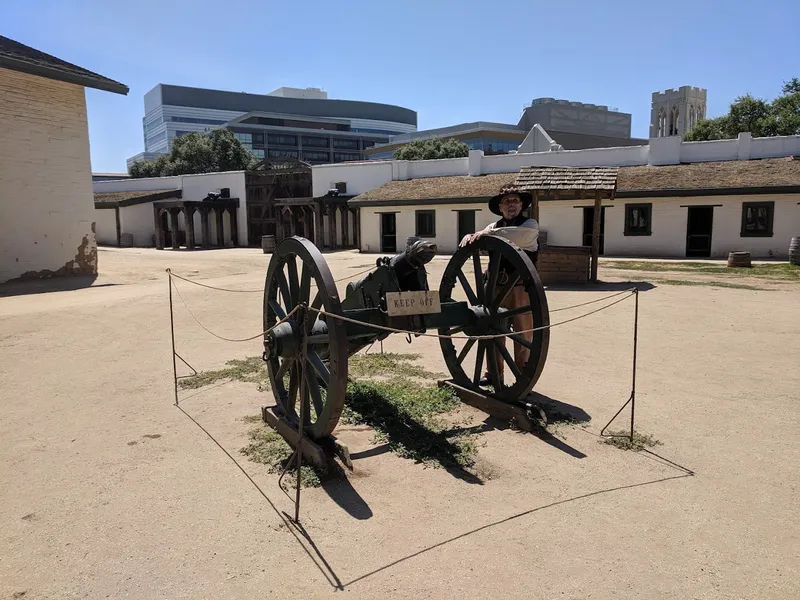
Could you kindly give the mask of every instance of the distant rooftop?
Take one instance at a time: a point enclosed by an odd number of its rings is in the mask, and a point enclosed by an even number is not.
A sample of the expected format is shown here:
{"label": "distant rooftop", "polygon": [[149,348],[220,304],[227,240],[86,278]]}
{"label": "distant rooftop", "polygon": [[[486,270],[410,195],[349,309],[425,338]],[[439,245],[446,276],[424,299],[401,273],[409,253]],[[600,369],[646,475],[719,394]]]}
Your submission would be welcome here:
{"label": "distant rooftop", "polygon": [[311,87],[307,88],[279,87],[266,95],[288,98],[303,98],[324,99],[328,98],[327,92],[319,88],[315,88]]}

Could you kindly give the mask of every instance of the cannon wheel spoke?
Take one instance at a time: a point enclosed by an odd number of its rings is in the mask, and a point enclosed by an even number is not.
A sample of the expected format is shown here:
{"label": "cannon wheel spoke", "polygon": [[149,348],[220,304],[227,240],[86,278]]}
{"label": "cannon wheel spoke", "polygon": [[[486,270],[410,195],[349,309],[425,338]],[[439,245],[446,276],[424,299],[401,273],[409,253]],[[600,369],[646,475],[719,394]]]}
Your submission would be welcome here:
{"label": "cannon wheel spoke", "polygon": [[473,338],[468,340],[462,349],[457,358],[458,363],[461,364],[471,349],[474,344],[477,341]]}
{"label": "cannon wheel spoke", "polygon": [[473,379],[473,383],[477,388],[482,377],[482,372],[485,352],[486,348],[486,343],[482,340],[478,340],[478,348],[477,355],[475,363]]}
{"label": "cannon wheel spoke", "polygon": [[467,279],[462,270],[459,270],[457,274],[458,281],[460,282],[469,301],[472,305],[476,305],[479,303],[476,295],[469,283]]}
{"label": "cannon wheel spoke", "polygon": [[496,346],[505,362],[509,367],[513,373],[516,378],[520,378],[522,374],[518,367],[511,357],[502,338],[494,338],[493,341],[493,345]]}
{"label": "cannon wheel spoke", "polygon": [[510,277],[499,293],[495,296],[491,306],[494,311],[497,311],[505,301],[512,289],[520,279],[520,275],[515,273]]}
{"label": "cannon wheel spoke", "polygon": [[329,385],[330,377],[330,373],[328,369],[317,353],[317,352],[310,348],[307,353],[307,361],[313,368],[313,369],[322,380],[326,387]]}
{"label": "cannon wheel spoke", "polygon": [[474,273],[478,299],[478,304],[483,305],[485,304],[485,294],[482,269],[481,265],[480,254],[477,250],[472,255]]}

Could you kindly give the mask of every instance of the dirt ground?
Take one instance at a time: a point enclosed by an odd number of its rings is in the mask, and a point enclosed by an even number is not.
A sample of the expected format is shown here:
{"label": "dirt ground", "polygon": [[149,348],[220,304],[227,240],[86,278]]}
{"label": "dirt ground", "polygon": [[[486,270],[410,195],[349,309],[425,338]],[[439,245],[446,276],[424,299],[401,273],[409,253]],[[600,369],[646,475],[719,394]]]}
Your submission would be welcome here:
{"label": "dirt ground", "polygon": [[[647,284],[647,273],[602,269],[599,276],[606,282],[640,281],[639,364],[636,427],[663,442],[651,454],[626,452],[599,442],[598,432],[630,395],[633,301],[552,330],[548,361],[537,392],[590,414],[589,426],[559,426],[552,436],[536,436],[486,424],[479,451],[479,480],[464,480],[441,468],[425,468],[374,445],[368,428],[340,426],[338,434],[354,454],[355,472],[349,479],[302,491],[302,532],[284,518],[294,507],[265,468],[240,455],[249,426],[241,421],[269,400],[252,385],[236,382],[181,392],[181,409],[174,407],[165,268],[202,282],[249,290],[261,288],[269,257],[252,248],[189,253],[138,249],[100,249],[100,275],[90,287],[47,292],[49,284],[0,288],[0,388],[4,391],[0,424],[0,598],[319,598],[340,595],[368,598],[666,598],[795,599],[800,597],[800,411],[800,285],[780,285],[767,290]],[[228,337],[245,337],[261,331],[261,296],[257,293],[222,293],[178,282],[182,295],[205,326]],[[227,343],[208,336],[178,302],[175,309],[177,351],[197,369],[219,368],[228,359],[260,354],[260,342]],[[428,370],[445,371],[437,339],[390,337],[385,350],[419,353]],[[374,265],[375,256],[349,251],[325,255],[337,279]],[[580,290],[547,290],[551,309],[599,298],[620,287],[607,285]],[[437,284],[447,259],[436,257],[430,279]],[[556,322],[588,309],[552,313]],[[462,409],[480,425],[480,412]]]}

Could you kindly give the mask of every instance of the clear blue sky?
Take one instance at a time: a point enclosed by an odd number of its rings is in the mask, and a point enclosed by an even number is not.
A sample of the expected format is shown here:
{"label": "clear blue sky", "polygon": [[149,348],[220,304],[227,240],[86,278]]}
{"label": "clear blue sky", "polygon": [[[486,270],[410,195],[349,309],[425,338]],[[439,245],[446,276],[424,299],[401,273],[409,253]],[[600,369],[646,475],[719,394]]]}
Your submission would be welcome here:
{"label": "clear blue sky", "polygon": [[149,0],[2,0],[0,28],[2,34],[129,85],[129,96],[86,90],[93,171],[125,171],[125,158],[142,150],[143,95],[158,82],[260,93],[282,86],[325,88],[330,97],[391,103],[417,110],[420,130],[475,120],[516,122],[526,102],[544,96],[608,105],[633,114],[634,137],[647,137],[651,92],[688,84],[708,88],[708,116],[723,114],[734,97],[747,92],[770,99],[779,93],[782,81],[800,75],[800,0],[705,0],[658,2],[634,0],[600,2],[585,0],[542,2],[518,0],[337,1]]}

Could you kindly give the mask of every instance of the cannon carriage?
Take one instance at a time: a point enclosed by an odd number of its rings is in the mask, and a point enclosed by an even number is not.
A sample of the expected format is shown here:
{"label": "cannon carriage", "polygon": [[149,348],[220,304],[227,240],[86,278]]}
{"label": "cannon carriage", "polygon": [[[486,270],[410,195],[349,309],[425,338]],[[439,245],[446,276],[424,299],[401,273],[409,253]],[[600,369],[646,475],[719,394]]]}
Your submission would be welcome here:
{"label": "cannon carriage", "polygon": [[[437,291],[430,289],[425,267],[436,254],[436,245],[420,240],[393,257],[377,258],[376,267],[360,280],[349,283],[342,299],[328,266],[318,248],[308,240],[297,236],[283,240],[272,254],[266,277],[263,306],[264,354],[276,405],[268,410],[273,420],[282,421],[282,434],[303,424],[301,433],[318,442],[333,433],[344,406],[348,377],[348,357],[397,330],[409,336],[436,333],[454,386],[511,409],[526,409],[525,399],[540,376],[546,360],[549,340],[549,313],[543,284],[528,255],[511,243],[498,237],[486,236],[453,254],[446,267]],[[532,312],[535,331],[524,335],[511,331],[511,318],[524,311]],[[516,284],[522,286],[528,304],[510,310],[501,306]],[[505,336],[529,349],[525,364],[516,364],[505,347]],[[485,364],[490,386],[481,386]],[[500,372],[499,360],[505,361],[506,379]],[[465,343],[457,349],[460,336],[465,336]],[[507,277],[501,277],[501,264]]]}

